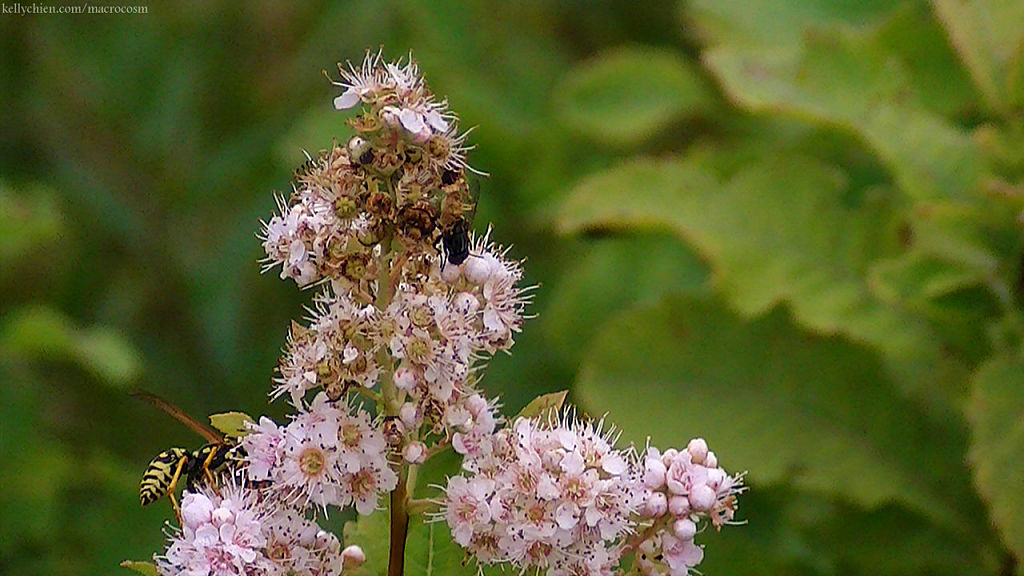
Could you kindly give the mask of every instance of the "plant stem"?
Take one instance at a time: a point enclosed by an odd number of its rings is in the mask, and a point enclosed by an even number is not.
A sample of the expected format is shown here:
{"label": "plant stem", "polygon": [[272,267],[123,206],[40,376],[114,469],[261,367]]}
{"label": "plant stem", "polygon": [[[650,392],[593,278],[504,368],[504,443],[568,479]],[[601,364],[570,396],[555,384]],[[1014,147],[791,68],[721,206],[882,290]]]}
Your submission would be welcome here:
{"label": "plant stem", "polygon": [[[408,503],[408,489],[409,471],[404,462],[400,465],[398,484],[390,496],[390,543],[388,567],[388,576],[402,576],[404,571],[405,552],[409,518],[407,507]],[[378,284],[375,304],[378,310],[385,311],[393,298],[394,290],[392,271],[396,254],[390,249],[392,240],[392,230],[387,230],[381,244],[389,249],[383,250],[378,262]],[[381,387],[380,398],[384,415],[397,417],[401,403],[400,395],[393,381],[394,366],[393,359],[385,348],[378,351],[378,360],[382,368],[380,381]]]}
{"label": "plant stem", "polygon": [[407,494],[406,490],[407,480],[407,467],[403,466],[400,475],[397,487],[391,494],[390,519],[390,548],[389,553],[388,576],[402,576],[404,569],[405,550],[409,519],[407,504]]}

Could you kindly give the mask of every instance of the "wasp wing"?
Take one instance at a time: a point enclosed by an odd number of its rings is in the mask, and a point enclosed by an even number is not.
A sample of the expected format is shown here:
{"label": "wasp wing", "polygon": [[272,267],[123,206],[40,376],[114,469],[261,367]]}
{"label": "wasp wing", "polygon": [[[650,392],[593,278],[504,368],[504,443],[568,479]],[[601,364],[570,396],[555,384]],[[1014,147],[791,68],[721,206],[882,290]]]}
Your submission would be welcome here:
{"label": "wasp wing", "polygon": [[165,412],[184,424],[197,433],[212,443],[221,443],[225,440],[222,435],[212,428],[195,419],[176,406],[157,396],[151,393],[139,390],[135,390],[131,395],[152,405]]}

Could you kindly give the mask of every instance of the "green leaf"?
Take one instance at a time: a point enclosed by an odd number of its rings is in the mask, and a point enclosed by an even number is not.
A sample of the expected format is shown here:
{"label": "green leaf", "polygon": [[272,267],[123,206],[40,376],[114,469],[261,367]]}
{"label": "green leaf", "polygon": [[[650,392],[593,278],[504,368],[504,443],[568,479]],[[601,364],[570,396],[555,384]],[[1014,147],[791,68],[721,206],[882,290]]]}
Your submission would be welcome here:
{"label": "green leaf", "polygon": [[152,562],[138,561],[125,560],[120,563],[121,567],[127,568],[135,571],[145,576],[159,576],[156,567]]}
{"label": "green leaf", "polygon": [[583,351],[581,343],[588,342],[609,315],[640,302],[657,300],[666,293],[681,290],[700,290],[707,284],[708,270],[691,248],[674,234],[649,234],[644,235],[612,236],[587,241],[579,256],[567,262],[563,280],[545,288],[545,298],[549,304],[539,314],[545,320],[538,328],[546,331],[546,339],[561,357],[577,362]]}
{"label": "green leaf", "polygon": [[753,111],[789,114],[830,125],[836,125],[857,135],[874,151],[890,171],[902,190],[914,199],[962,199],[971,197],[979,186],[983,165],[981,154],[967,134],[926,109],[917,97],[907,68],[876,35],[833,31],[808,34],[800,48],[754,50],[746,47],[719,47],[707,53],[706,61],[722,82],[727,93],[741,105]]}
{"label": "green leaf", "polygon": [[97,326],[79,332],[75,348],[75,355],[81,363],[108,384],[124,389],[136,380],[142,372],[142,361],[138,353],[120,333],[111,328]]}
{"label": "green leaf", "polygon": [[249,425],[254,423],[253,418],[247,414],[242,412],[231,411],[223,413],[214,414],[209,417],[212,426],[228,437],[238,438],[248,435],[250,431]]}
{"label": "green leaf", "polygon": [[639,144],[673,121],[686,116],[700,116],[715,103],[715,97],[695,67],[673,50],[665,50],[646,47],[626,47],[607,52],[571,71],[554,91],[558,113],[566,124],[592,138],[614,146],[627,146]]}
{"label": "green leaf", "polygon": [[[410,520],[406,545],[405,576],[478,576],[475,563],[466,560],[466,554],[460,546],[451,540],[448,526],[443,522],[424,523],[421,518],[415,517]],[[378,510],[373,514],[345,524],[344,533],[344,545],[360,545],[368,559],[365,564],[350,574],[354,576],[383,576],[387,574],[389,546],[389,510]]]}
{"label": "green leaf", "polygon": [[517,420],[521,418],[536,418],[542,421],[545,421],[558,415],[568,394],[568,390],[562,390],[562,391],[541,395],[535,398],[526,405],[511,421]]}
{"label": "green leaf", "polygon": [[707,43],[743,46],[782,46],[798,44],[806,32],[810,29],[843,25],[856,26],[881,21],[893,8],[894,3],[889,0],[873,0],[846,2],[838,2],[834,0],[809,0],[797,2],[786,0],[691,0],[682,4],[686,10],[685,16],[691,20]]}
{"label": "green leaf", "polygon": [[[867,278],[872,262],[893,256],[896,213],[886,202],[893,194],[867,194],[858,202],[851,202],[843,174],[834,168],[800,156],[752,157],[729,179],[722,183],[715,174],[721,156],[712,151],[704,155],[699,151],[682,160],[645,159],[629,162],[585,179],[570,192],[557,220],[562,231],[616,228],[670,229],[692,244],[713,268],[713,285],[737,309],[750,317],[764,312],[780,302],[789,302],[796,319],[803,325],[826,334],[839,333],[881,349],[900,382],[945,410],[957,393],[954,384],[962,370],[935,339],[925,322],[873,295]],[[949,388],[935,394],[936,383]]]}
{"label": "green leaf", "polygon": [[634,310],[608,323],[591,347],[574,389],[588,411],[609,412],[608,419],[622,428],[629,440],[642,445],[647,434],[661,448],[684,446],[690,437],[704,436],[729,471],[748,470],[751,483],[760,485],[789,482],[801,488],[845,498],[868,509],[899,501],[938,523],[961,531],[974,513],[959,449],[965,441],[955,423],[930,421],[919,407],[901,398],[876,356],[866,349],[837,338],[815,336],[793,326],[783,311],[777,310],[757,320],[743,321],[718,303],[673,297],[658,305]]}
{"label": "green leaf", "polygon": [[965,118],[977,113],[978,96],[970,77],[948,42],[945,29],[925,3],[909,2],[904,4],[878,26],[875,40],[883,51],[893,58],[898,58],[905,71],[919,101],[930,110],[948,118]]}
{"label": "green leaf", "polygon": [[982,282],[984,278],[981,273],[954,262],[943,260],[919,250],[912,250],[895,259],[879,261],[871,268],[869,281],[875,293],[888,301],[904,303],[921,303]]}
{"label": "green leaf", "polygon": [[70,319],[58,311],[45,306],[27,306],[16,310],[5,317],[0,325],[0,343],[6,348],[24,356],[50,360],[59,359],[69,359],[77,362],[108,384],[123,388],[137,378],[141,371],[141,360],[137,352],[120,334],[108,328],[98,327],[83,329],[76,327]]}
{"label": "green leaf", "polygon": [[1014,106],[1024,103],[1024,86],[1015,86],[1017,93],[1011,93],[1011,85],[1021,72],[1021,58],[1024,45],[1024,3],[1002,0],[973,0],[969,2],[958,0],[931,0],[938,18],[944,23],[950,38],[988,105],[994,110],[1006,116],[1012,113]]}
{"label": "green leaf", "polygon": [[974,479],[979,491],[988,504],[991,516],[1004,542],[1020,562],[1024,559],[1024,491],[1020,488],[1024,473],[1024,362],[1019,358],[996,357],[978,369],[973,381],[974,387],[968,412],[973,431],[969,456],[974,472]]}

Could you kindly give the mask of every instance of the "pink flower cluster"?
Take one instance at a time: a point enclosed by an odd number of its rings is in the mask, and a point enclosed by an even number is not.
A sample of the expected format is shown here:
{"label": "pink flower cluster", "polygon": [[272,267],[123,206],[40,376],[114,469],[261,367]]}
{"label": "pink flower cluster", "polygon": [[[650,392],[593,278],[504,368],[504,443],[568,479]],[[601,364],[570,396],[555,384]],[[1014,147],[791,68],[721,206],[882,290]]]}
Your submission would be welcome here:
{"label": "pink flower cluster", "polygon": [[258,426],[240,441],[248,456],[248,478],[253,481],[270,481],[269,489],[277,498],[305,507],[311,504],[324,508],[328,506],[344,507],[353,504],[360,514],[367,515],[375,511],[379,496],[394,489],[398,479],[387,460],[388,448],[381,432],[371,422],[369,414],[362,409],[349,407],[344,402],[331,402],[322,391],[315,398],[310,407],[299,411],[287,426],[279,427],[267,417],[261,418]]}
{"label": "pink flower cluster", "polygon": [[467,473],[449,478],[441,505],[453,538],[482,564],[510,563],[520,571],[537,570],[550,576],[611,575],[625,555],[633,552],[637,567],[645,574],[685,575],[702,560],[703,550],[692,542],[700,523],[707,517],[716,528],[732,520],[736,494],[742,489],[738,477],[725,474],[702,439],[693,440],[686,451],[667,450],[664,456],[651,447],[642,461],[629,452],[617,451],[609,434],[601,435],[601,425],[572,420],[545,424],[521,417],[511,426],[482,439],[466,452],[463,467]]}
{"label": "pink flower cluster", "polygon": [[325,293],[318,297],[308,326],[293,325],[286,350],[280,362],[273,397],[286,395],[299,407],[310,390],[324,390],[331,399],[339,399],[355,388],[376,388],[381,371],[376,354],[386,349],[395,360],[394,384],[413,406],[405,409],[404,431],[411,434],[425,422],[434,433],[455,432],[444,413],[473,394],[473,374],[476,366],[496,351],[509,349],[514,343],[513,334],[520,330],[529,296],[518,284],[523,277],[519,262],[511,261],[484,236],[473,241],[470,257],[459,266],[449,264],[441,271],[440,257],[435,256],[426,272],[398,285],[389,305],[383,311],[370,304],[358,306],[349,294]]}
{"label": "pink flower cluster", "polygon": [[690,441],[685,450],[668,449],[663,454],[657,448],[649,447],[642,461],[642,477],[643,503],[640,509],[641,517],[667,528],[654,533],[640,544],[640,565],[644,574],[682,576],[703,560],[703,549],[694,543],[698,523],[706,517],[717,530],[733,520],[737,502],[736,497],[743,489],[739,476],[730,476],[718,465],[716,455],[709,450],[705,441],[699,438]]}
{"label": "pink flower cluster", "polygon": [[258,496],[256,492],[229,483],[216,490],[206,487],[196,492],[186,492],[181,503],[182,526],[171,534],[171,540],[165,554],[156,558],[158,573],[164,576],[322,576],[340,573],[343,567],[356,565],[363,554],[356,546],[343,551],[337,538],[287,506],[274,505]]}
{"label": "pink flower cluster", "polygon": [[483,564],[509,562],[521,570],[540,569],[553,576],[573,574],[609,574],[618,561],[620,539],[631,530],[629,519],[636,506],[636,493],[626,455],[614,449],[608,437],[601,434],[600,426],[578,421],[551,426],[520,418],[512,426],[481,440],[474,451],[466,455],[463,467],[472,474],[449,478],[444,501],[444,516],[452,531],[453,539],[468,550]]}

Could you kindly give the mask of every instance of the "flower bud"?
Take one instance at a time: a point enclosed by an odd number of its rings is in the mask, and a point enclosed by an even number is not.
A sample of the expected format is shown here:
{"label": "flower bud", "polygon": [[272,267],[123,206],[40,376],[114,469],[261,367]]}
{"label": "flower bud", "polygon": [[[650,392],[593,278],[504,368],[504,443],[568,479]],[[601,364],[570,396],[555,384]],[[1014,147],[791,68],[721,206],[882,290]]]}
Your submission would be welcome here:
{"label": "flower bud", "polygon": [[343,570],[351,570],[361,566],[366,562],[366,557],[361,547],[354,545],[350,545],[341,552]]}
{"label": "flower bud", "polygon": [[708,453],[708,446],[703,438],[695,438],[690,441],[687,446],[687,450],[690,454],[693,462],[698,464],[702,464],[704,463]]}
{"label": "flower bud", "polygon": [[645,463],[645,468],[643,480],[645,487],[654,490],[658,490],[664,487],[666,478],[666,468],[663,462],[659,459],[648,457]]}
{"label": "flower bud", "polygon": [[415,375],[412,369],[405,366],[401,366],[395,371],[394,378],[394,383],[397,389],[405,391],[411,390],[415,385]]}
{"label": "flower bud", "polygon": [[712,509],[717,498],[717,494],[711,487],[706,484],[697,484],[691,488],[689,495],[689,501],[691,508],[699,512],[704,512]]}
{"label": "flower bud", "polygon": [[483,285],[489,278],[492,270],[486,259],[470,257],[462,264],[464,276],[472,283],[479,286]]}
{"label": "flower bud", "polygon": [[405,427],[406,430],[416,430],[422,424],[423,418],[416,404],[412,402],[407,402],[400,407],[399,412],[399,418]]}
{"label": "flower bud", "polygon": [[672,524],[673,532],[678,539],[685,540],[692,540],[696,534],[697,528],[695,523],[688,518],[679,518]]}
{"label": "flower bud", "polygon": [[416,465],[422,464],[425,459],[426,453],[426,447],[422,442],[414,441],[406,445],[403,451],[403,457],[405,461],[411,464]]}
{"label": "flower bud", "polygon": [[718,466],[717,457],[713,451],[709,451],[705,459],[705,465],[709,468],[717,468]]}
{"label": "flower bud", "polygon": [[444,266],[441,270],[441,279],[449,284],[453,284],[458,281],[462,272],[461,267],[446,261]]}
{"label": "flower bud", "polygon": [[668,510],[668,500],[664,493],[660,492],[652,492],[644,504],[642,513],[645,517],[652,518],[656,518],[665,514]]}
{"label": "flower bud", "polygon": [[690,502],[686,496],[674,496],[669,499],[668,504],[669,512],[675,517],[682,517],[688,515],[691,510]]}
{"label": "flower bud", "polygon": [[215,507],[208,497],[202,494],[187,492],[183,496],[180,509],[182,517],[183,524],[187,526],[195,526],[211,522],[211,515]]}

